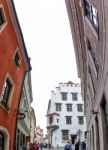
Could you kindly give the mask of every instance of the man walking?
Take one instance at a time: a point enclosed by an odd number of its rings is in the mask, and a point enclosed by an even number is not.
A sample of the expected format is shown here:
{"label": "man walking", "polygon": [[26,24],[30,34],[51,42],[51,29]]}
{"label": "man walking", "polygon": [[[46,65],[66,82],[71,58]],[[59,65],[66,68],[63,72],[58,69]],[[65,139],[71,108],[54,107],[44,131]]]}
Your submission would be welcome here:
{"label": "man walking", "polygon": [[64,148],[64,150],[72,150],[72,147],[69,141],[68,141]]}

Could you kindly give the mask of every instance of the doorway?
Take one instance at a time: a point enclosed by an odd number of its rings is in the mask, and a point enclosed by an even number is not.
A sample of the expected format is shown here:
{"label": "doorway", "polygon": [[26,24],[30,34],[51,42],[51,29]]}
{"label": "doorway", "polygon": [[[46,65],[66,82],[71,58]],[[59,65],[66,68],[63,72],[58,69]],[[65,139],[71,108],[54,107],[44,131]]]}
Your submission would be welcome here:
{"label": "doorway", "polygon": [[75,144],[76,139],[77,135],[75,134],[73,135],[71,135],[71,143],[74,144]]}

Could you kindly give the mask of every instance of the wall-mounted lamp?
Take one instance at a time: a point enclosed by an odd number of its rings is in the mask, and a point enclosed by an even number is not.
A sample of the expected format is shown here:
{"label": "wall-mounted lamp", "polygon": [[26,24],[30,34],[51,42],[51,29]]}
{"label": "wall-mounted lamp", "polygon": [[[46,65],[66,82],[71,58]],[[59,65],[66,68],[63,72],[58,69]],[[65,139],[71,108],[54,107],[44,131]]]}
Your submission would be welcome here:
{"label": "wall-mounted lamp", "polygon": [[20,109],[16,110],[18,109],[15,109],[15,112],[17,112],[17,119],[24,119],[26,116],[24,111]]}

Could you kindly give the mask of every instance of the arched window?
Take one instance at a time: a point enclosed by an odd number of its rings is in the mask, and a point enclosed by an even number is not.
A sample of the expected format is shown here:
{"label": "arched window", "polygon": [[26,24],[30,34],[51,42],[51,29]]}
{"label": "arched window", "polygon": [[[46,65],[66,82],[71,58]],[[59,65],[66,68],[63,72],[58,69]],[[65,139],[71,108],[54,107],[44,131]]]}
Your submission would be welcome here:
{"label": "arched window", "polygon": [[0,132],[0,150],[4,150],[4,136],[2,132]]}

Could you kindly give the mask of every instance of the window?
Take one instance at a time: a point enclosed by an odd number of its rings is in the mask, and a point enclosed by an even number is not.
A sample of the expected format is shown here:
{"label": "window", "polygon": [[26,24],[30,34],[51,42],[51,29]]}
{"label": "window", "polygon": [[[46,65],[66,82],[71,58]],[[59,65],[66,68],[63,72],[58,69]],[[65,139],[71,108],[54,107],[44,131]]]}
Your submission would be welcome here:
{"label": "window", "polygon": [[87,47],[90,52],[94,65],[98,74],[99,71],[99,64],[97,60],[96,55],[91,46],[91,44],[89,40],[87,38]]}
{"label": "window", "polygon": [[84,124],[84,117],[82,116],[78,116],[78,123],[80,124]]}
{"label": "window", "polygon": [[69,130],[62,130],[62,140],[68,140],[68,136]]}
{"label": "window", "polygon": [[60,94],[62,94],[62,100],[67,100],[67,93],[64,92]]}
{"label": "window", "polygon": [[77,106],[78,112],[82,112],[83,110],[83,105],[81,104],[77,104]]}
{"label": "window", "polygon": [[49,120],[50,125],[53,121],[53,116],[50,116],[49,119]]}
{"label": "window", "polygon": [[67,111],[70,112],[72,111],[72,104],[66,104],[67,106]]}
{"label": "window", "polygon": [[59,123],[59,119],[57,119],[57,123]]}
{"label": "window", "polygon": [[4,83],[3,88],[1,95],[1,101],[0,101],[3,107],[4,106],[7,110],[8,112],[12,99],[12,97],[14,86],[13,82],[10,76],[8,74],[7,76]]}
{"label": "window", "polygon": [[1,104],[7,108],[8,106],[8,102],[12,88],[12,84],[10,80],[7,78],[5,81],[3,89],[2,100],[1,99]]}
{"label": "window", "polygon": [[70,119],[73,117],[69,116],[66,116],[66,124],[72,124],[72,120]]}
{"label": "window", "polygon": [[15,64],[17,68],[19,68],[21,61],[21,56],[18,50],[15,54],[14,59]]}
{"label": "window", "polygon": [[77,101],[78,99],[78,93],[72,93],[72,99],[73,101]]}
{"label": "window", "polygon": [[2,132],[0,132],[0,150],[4,150],[4,136]]}
{"label": "window", "polygon": [[98,13],[95,7],[90,4],[87,0],[84,0],[85,16],[86,15],[93,26],[98,33],[99,28],[98,25]]}
{"label": "window", "polygon": [[61,111],[61,104],[60,103],[56,103],[56,111]]}
{"label": "window", "polygon": [[2,26],[3,25],[5,21],[3,15],[3,10],[4,9],[0,8],[0,26]]}
{"label": "window", "polygon": [[7,22],[4,10],[3,5],[0,5],[0,31],[2,31],[5,27],[7,24]]}

